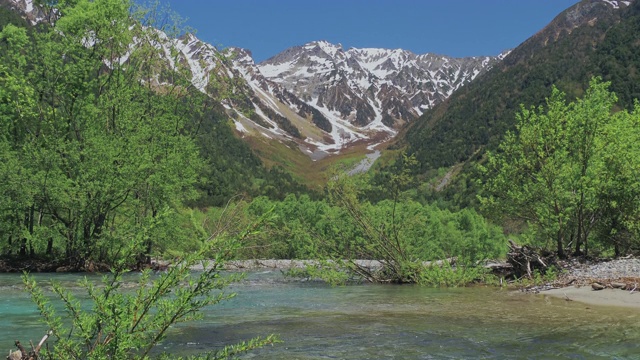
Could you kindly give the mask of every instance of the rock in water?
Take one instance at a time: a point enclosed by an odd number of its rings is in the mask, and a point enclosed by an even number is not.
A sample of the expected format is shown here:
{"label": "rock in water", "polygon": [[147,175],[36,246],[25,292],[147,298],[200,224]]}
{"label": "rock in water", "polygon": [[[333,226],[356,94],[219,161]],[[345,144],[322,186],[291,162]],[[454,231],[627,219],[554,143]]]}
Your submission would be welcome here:
{"label": "rock in water", "polygon": [[601,290],[605,288],[605,286],[599,283],[595,282],[593,283],[592,284],[592,289],[595,290]]}

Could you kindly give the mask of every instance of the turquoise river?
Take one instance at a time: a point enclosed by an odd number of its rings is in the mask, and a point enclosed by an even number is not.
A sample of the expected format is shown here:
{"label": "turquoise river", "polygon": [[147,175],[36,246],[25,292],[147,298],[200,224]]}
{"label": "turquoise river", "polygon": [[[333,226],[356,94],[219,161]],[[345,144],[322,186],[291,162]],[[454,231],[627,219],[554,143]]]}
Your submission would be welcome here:
{"label": "turquoise river", "polygon": [[[359,285],[332,287],[322,283],[287,279],[278,271],[250,272],[246,278],[228,289],[239,294],[234,299],[206,310],[204,319],[196,323],[183,324],[174,328],[159,349],[182,354],[193,354],[261,335],[278,334],[283,342],[245,355],[244,359],[640,359],[640,311],[636,309],[591,306],[577,302],[501,289],[480,287],[452,289],[436,289],[402,285]],[[37,342],[47,329],[39,321],[38,312],[22,289],[19,275],[3,274],[0,278],[0,351],[9,352],[15,339]],[[76,281],[85,275],[71,274],[37,274],[37,279],[46,287],[52,278],[78,290]],[[132,274],[126,279],[133,282],[138,274]]]}

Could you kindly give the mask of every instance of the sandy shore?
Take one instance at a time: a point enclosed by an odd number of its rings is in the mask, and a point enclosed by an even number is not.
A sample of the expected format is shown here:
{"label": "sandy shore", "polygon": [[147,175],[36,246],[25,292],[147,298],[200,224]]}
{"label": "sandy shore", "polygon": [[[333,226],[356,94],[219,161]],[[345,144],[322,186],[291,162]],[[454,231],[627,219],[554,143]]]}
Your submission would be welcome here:
{"label": "sandy shore", "polygon": [[574,287],[569,287],[553,289],[540,292],[541,295],[556,297],[581,302],[587,304],[601,306],[613,306],[635,308],[640,308],[640,292],[635,291],[631,294],[629,290],[611,289],[606,289],[595,291],[590,286]]}
{"label": "sandy shore", "polygon": [[[535,292],[541,295],[555,297],[597,306],[612,306],[634,308],[640,308],[640,262],[640,258],[587,264],[574,264],[553,284],[547,284],[550,286],[569,283],[580,284],[576,286],[570,286],[545,290],[538,288]],[[274,260],[255,259],[251,260],[238,260],[226,262],[224,268],[228,270],[238,270],[243,271],[261,269],[276,269],[281,270],[303,268],[307,265],[313,265],[319,262],[312,260]],[[381,262],[372,260],[355,260],[359,265],[372,269],[381,268]],[[610,288],[613,281],[633,286],[637,283],[638,289],[634,291]],[[592,290],[591,284],[594,280],[608,287],[601,290]],[[200,270],[211,265],[206,263],[193,266],[193,270]]]}

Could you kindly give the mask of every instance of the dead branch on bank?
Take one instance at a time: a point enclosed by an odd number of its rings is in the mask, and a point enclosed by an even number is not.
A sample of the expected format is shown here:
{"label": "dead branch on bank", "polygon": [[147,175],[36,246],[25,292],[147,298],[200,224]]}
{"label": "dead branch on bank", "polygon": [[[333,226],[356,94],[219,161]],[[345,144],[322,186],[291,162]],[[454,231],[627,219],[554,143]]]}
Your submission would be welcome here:
{"label": "dead branch on bank", "polygon": [[510,239],[509,242],[510,249],[507,255],[507,262],[513,267],[513,275],[518,278],[526,275],[529,279],[533,278],[533,274],[537,270],[540,274],[544,274],[550,267],[557,264],[555,253],[552,252],[534,248],[527,245],[520,246]]}
{"label": "dead branch on bank", "polygon": [[52,331],[48,331],[43,337],[34,349],[32,341],[31,343],[31,351],[27,352],[25,348],[21,344],[19,340],[15,340],[15,346],[19,349],[16,351],[10,352],[8,357],[7,355],[7,360],[39,360],[39,353],[43,345],[46,341],[51,334],[52,336]]}

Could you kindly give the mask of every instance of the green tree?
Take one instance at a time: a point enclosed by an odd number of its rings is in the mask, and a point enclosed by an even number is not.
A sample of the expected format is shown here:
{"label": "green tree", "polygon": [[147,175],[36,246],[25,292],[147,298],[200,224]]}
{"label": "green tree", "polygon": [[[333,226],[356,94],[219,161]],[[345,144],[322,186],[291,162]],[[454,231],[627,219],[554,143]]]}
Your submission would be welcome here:
{"label": "green tree", "polygon": [[[609,84],[596,79],[592,80],[589,88],[582,99],[567,104],[563,93],[554,88],[544,107],[527,109],[523,106],[517,116],[516,133],[508,132],[496,153],[489,153],[486,164],[480,168],[489,178],[484,187],[484,194],[479,198],[485,209],[498,218],[509,218],[522,220],[537,228],[546,239],[555,239],[556,250],[560,256],[565,256],[565,247],[573,245],[576,253],[588,252],[590,239],[594,229],[602,227],[604,219],[611,218],[611,209],[625,205],[624,211],[629,214],[637,214],[637,198],[638,150],[639,130],[635,113],[629,115],[625,110],[615,115],[611,112],[616,100],[615,95],[608,90]],[[620,193],[611,189],[627,189],[624,200]],[[616,136],[625,131],[626,136]]]}
{"label": "green tree", "polygon": [[[475,268],[485,259],[503,257],[505,248],[504,238],[500,231],[474,212],[468,211],[454,213],[410,200],[402,190],[414,181],[409,169],[416,163],[412,157],[404,157],[401,171],[390,178],[389,191],[393,198],[373,204],[360,199],[361,191],[367,187],[360,177],[336,176],[327,188],[331,200],[339,210],[344,222],[342,229],[352,235],[331,247],[324,247],[320,257],[332,260],[326,264],[338,264],[343,270],[371,282],[419,283],[427,285],[458,285],[475,280],[482,273]],[[457,278],[461,281],[433,281],[430,275],[435,272],[445,272],[450,279]],[[378,260],[381,266],[380,270],[363,266],[359,259]],[[439,261],[440,265],[430,266],[424,261]],[[329,278],[337,278],[329,272]],[[451,267],[451,263],[457,264],[456,268]]]}
{"label": "green tree", "polygon": [[[52,284],[53,293],[62,301],[65,318],[61,316],[41,287],[37,285],[33,277],[24,274],[23,280],[27,289],[38,308],[55,342],[42,351],[41,358],[56,359],[97,360],[110,359],[177,359],[177,354],[152,355],[159,350],[155,347],[170,334],[170,328],[176,324],[199,319],[203,309],[232,298],[236,295],[224,291],[228,284],[239,279],[242,275],[222,276],[220,272],[224,263],[239,247],[243,238],[253,231],[258,222],[237,236],[228,236],[224,232],[206,239],[203,247],[197,251],[185,256],[158,276],[147,270],[143,271],[135,289],[124,286],[127,269],[126,255],[135,256],[139,246],[144,245],[148,237],[154,235],[150,230],[161,221],[162,217],[173,215],[169,212],[160,214],[149,224],[141,229],[123,251],[123,259],[117,263],[109,274],[103,276],[101,284],[96,284],[86,278],[79,283],[87,291],[87,297],[83,302],[56,282]],[[257,338],[189,359],[225,359],[253,349],[278,342],[277,338],[272,335],[264,338]],[[201,265],[205,270],[196,273],[190,269],[196,265]],[[206,257],[211,260],[202,261]]]}
{"label": "green tree", "polygon": [[638,176],[640,172],[640,110],[640,105],[636,102],[633,112],[621,111],[614,115],[601,140],[602,158],[598,164],[601,168],[597,184],[600,190],[597,194],[596,205],[600,219],[595,225],[596,236],[606,246],[613,246],[615,256],[623,255],[633,248],[637,249],[637,240],[640,233],[638,226],[640,218],[640,182]]}
{"label": "green tree", "polygon": [[[21,255],[61,252],[77,266],[82,267],[94,261],[110,261],[133,231],[167,207],[173,207],[195,196],[194,186],[202,164],[192,133],[191,114],[200,110],[187,95],[189,84],[185,75],[166,67],[159,55],[158,45],[165,39],[160,32],[141,23],[151,17],[150,13],[131,13],[132,3],[124,0],[79,1],[57,3],[60,16],[52,27],[42,26],[35,31],[7,25],[0,34],[0,42],[5,45],[0,70],[0,115],[4,155],[14,159],[12,171],[0,175],[12,181],[0,185],[9,198],[0,209],[4,227],[13,229],[3,245],[9,253],[17,249]],[[143,261],[152,250],[152,239],[137,259]],[[158,81],[158,74],[173,71],[171,81]],[[13,234],[21,234],[17,242]],[[12,190],[11,184],[21,184]]]}

